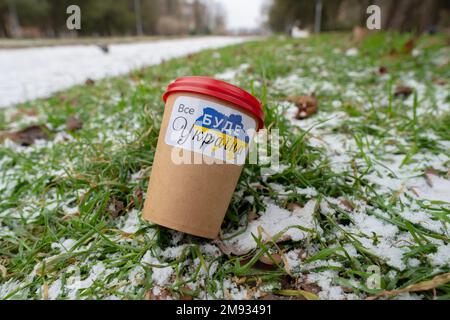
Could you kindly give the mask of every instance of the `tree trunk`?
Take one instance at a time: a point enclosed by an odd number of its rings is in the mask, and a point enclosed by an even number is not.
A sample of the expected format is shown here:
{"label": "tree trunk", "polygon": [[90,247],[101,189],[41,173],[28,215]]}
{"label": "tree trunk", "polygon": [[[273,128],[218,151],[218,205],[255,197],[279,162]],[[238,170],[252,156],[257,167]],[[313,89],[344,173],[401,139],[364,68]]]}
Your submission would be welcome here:
{"label": "tree trunk", "polygon": [[399,0],[394,2],[387,10],[387,18],[385,28],[402,32],[412,32],[410,31],[420,32],[424,31],[428,27],[436,23],[437,23],[437,15],[438,1],[434,0],[420,1],[422,0]]}
{"label": "tree trunk", "polygon": [[422,7],[419,11],[419,16],[417,20],[418,31],[425,31],[430,28],[434,27],[438,24],[439,16],[438,17],[439,1],[437,0],[428,0],[422,2]]}

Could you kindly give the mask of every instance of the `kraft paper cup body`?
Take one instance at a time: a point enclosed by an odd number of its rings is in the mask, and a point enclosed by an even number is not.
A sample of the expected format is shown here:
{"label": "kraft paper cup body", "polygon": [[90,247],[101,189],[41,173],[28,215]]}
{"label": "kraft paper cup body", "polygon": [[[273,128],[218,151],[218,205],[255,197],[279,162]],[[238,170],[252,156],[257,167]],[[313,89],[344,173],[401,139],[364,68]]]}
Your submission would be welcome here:
{"label": "kraft paper cup body", "polygon": [[[145,219],[157,224],[189,234],[212,239],[216,238],[244,165],[219,163],[210,164],[206,163],[198,164],[175,164],[172,158],[173,152],[179,152],[192,158],[202,156],[197,153],[169,145],[165,141],[166,135],[173,110],[178,107],[173,103],[186,99],[199,99],[223,106],[242,114],[244,111],[230,103],[202,94],[188,93],[174,93],[168,97],[165,108],[145,203],[143,214]],[[254,120],[256,131],[257,121],[252,114],[244,112]],[[187,107],[196,109],[195,103]],[[204,159],[209,157],[203,155]]]}

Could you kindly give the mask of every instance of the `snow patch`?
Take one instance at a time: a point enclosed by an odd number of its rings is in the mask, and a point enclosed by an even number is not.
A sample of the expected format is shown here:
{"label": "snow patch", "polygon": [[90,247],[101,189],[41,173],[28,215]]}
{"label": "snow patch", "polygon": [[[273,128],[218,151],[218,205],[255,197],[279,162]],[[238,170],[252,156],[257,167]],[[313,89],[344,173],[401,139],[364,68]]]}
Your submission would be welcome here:
{"label": "snow patch", "polygon": [[[283,238],[288,238],[294,241],[299,241],[305,239],[311,234],[307,232],[294,227],[299,226],[304,228],[320,230],[320,227],[316,226],[314,219],[314,212],[317,204],[316,200],[311,200],[302,208],[298,208],[291,212],[278,206],[271,201],[265,199],[266,209],[259,219],[252,221],[242,233],[228,240],[222,241],[226,247],[232,248],[232,251],[236,251],[242,254],[250,251],[256,248],[257,244],[253,238],[253,234],[256,237],[260,236],[263,242],[269,241],[272,237],[285,230],[283,234]],[[223,238],[229,238],[233,234],[225,234]],[[259,230],[263,230],[262,234]]]}

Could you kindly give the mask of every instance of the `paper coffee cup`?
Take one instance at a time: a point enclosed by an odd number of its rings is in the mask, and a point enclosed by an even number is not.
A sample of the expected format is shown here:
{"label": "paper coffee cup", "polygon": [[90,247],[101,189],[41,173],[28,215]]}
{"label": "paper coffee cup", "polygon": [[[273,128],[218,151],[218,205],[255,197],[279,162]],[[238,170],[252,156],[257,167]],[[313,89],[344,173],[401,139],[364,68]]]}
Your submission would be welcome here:
{"label": "paper coffee cup", "polygon": [[206,77],[184,77],[178,79],[169,86],[163,98],[166,103],[143,213],[145,219],[163,226],[190,234],[211,239],[216,238],[240,175],[251,143],[257,130],[263,127],[263,114],[261,104],[258,100],[246,91],[225,82]]}

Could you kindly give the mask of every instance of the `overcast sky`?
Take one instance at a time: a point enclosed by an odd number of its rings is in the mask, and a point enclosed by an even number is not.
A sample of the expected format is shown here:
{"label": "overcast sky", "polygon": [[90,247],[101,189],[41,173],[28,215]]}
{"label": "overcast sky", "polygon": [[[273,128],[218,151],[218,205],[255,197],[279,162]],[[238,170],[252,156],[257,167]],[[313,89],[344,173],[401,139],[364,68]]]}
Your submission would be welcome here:
{"label": "overcast sky", "polygon": [[261,16],[261,11],[263,3],[268,0],[215,0],[223,6],[226,11],[227,21],[227,25],[228,29],[239,29],[243,28],[248,29],[256,28],[260,25],[263,20]]}

